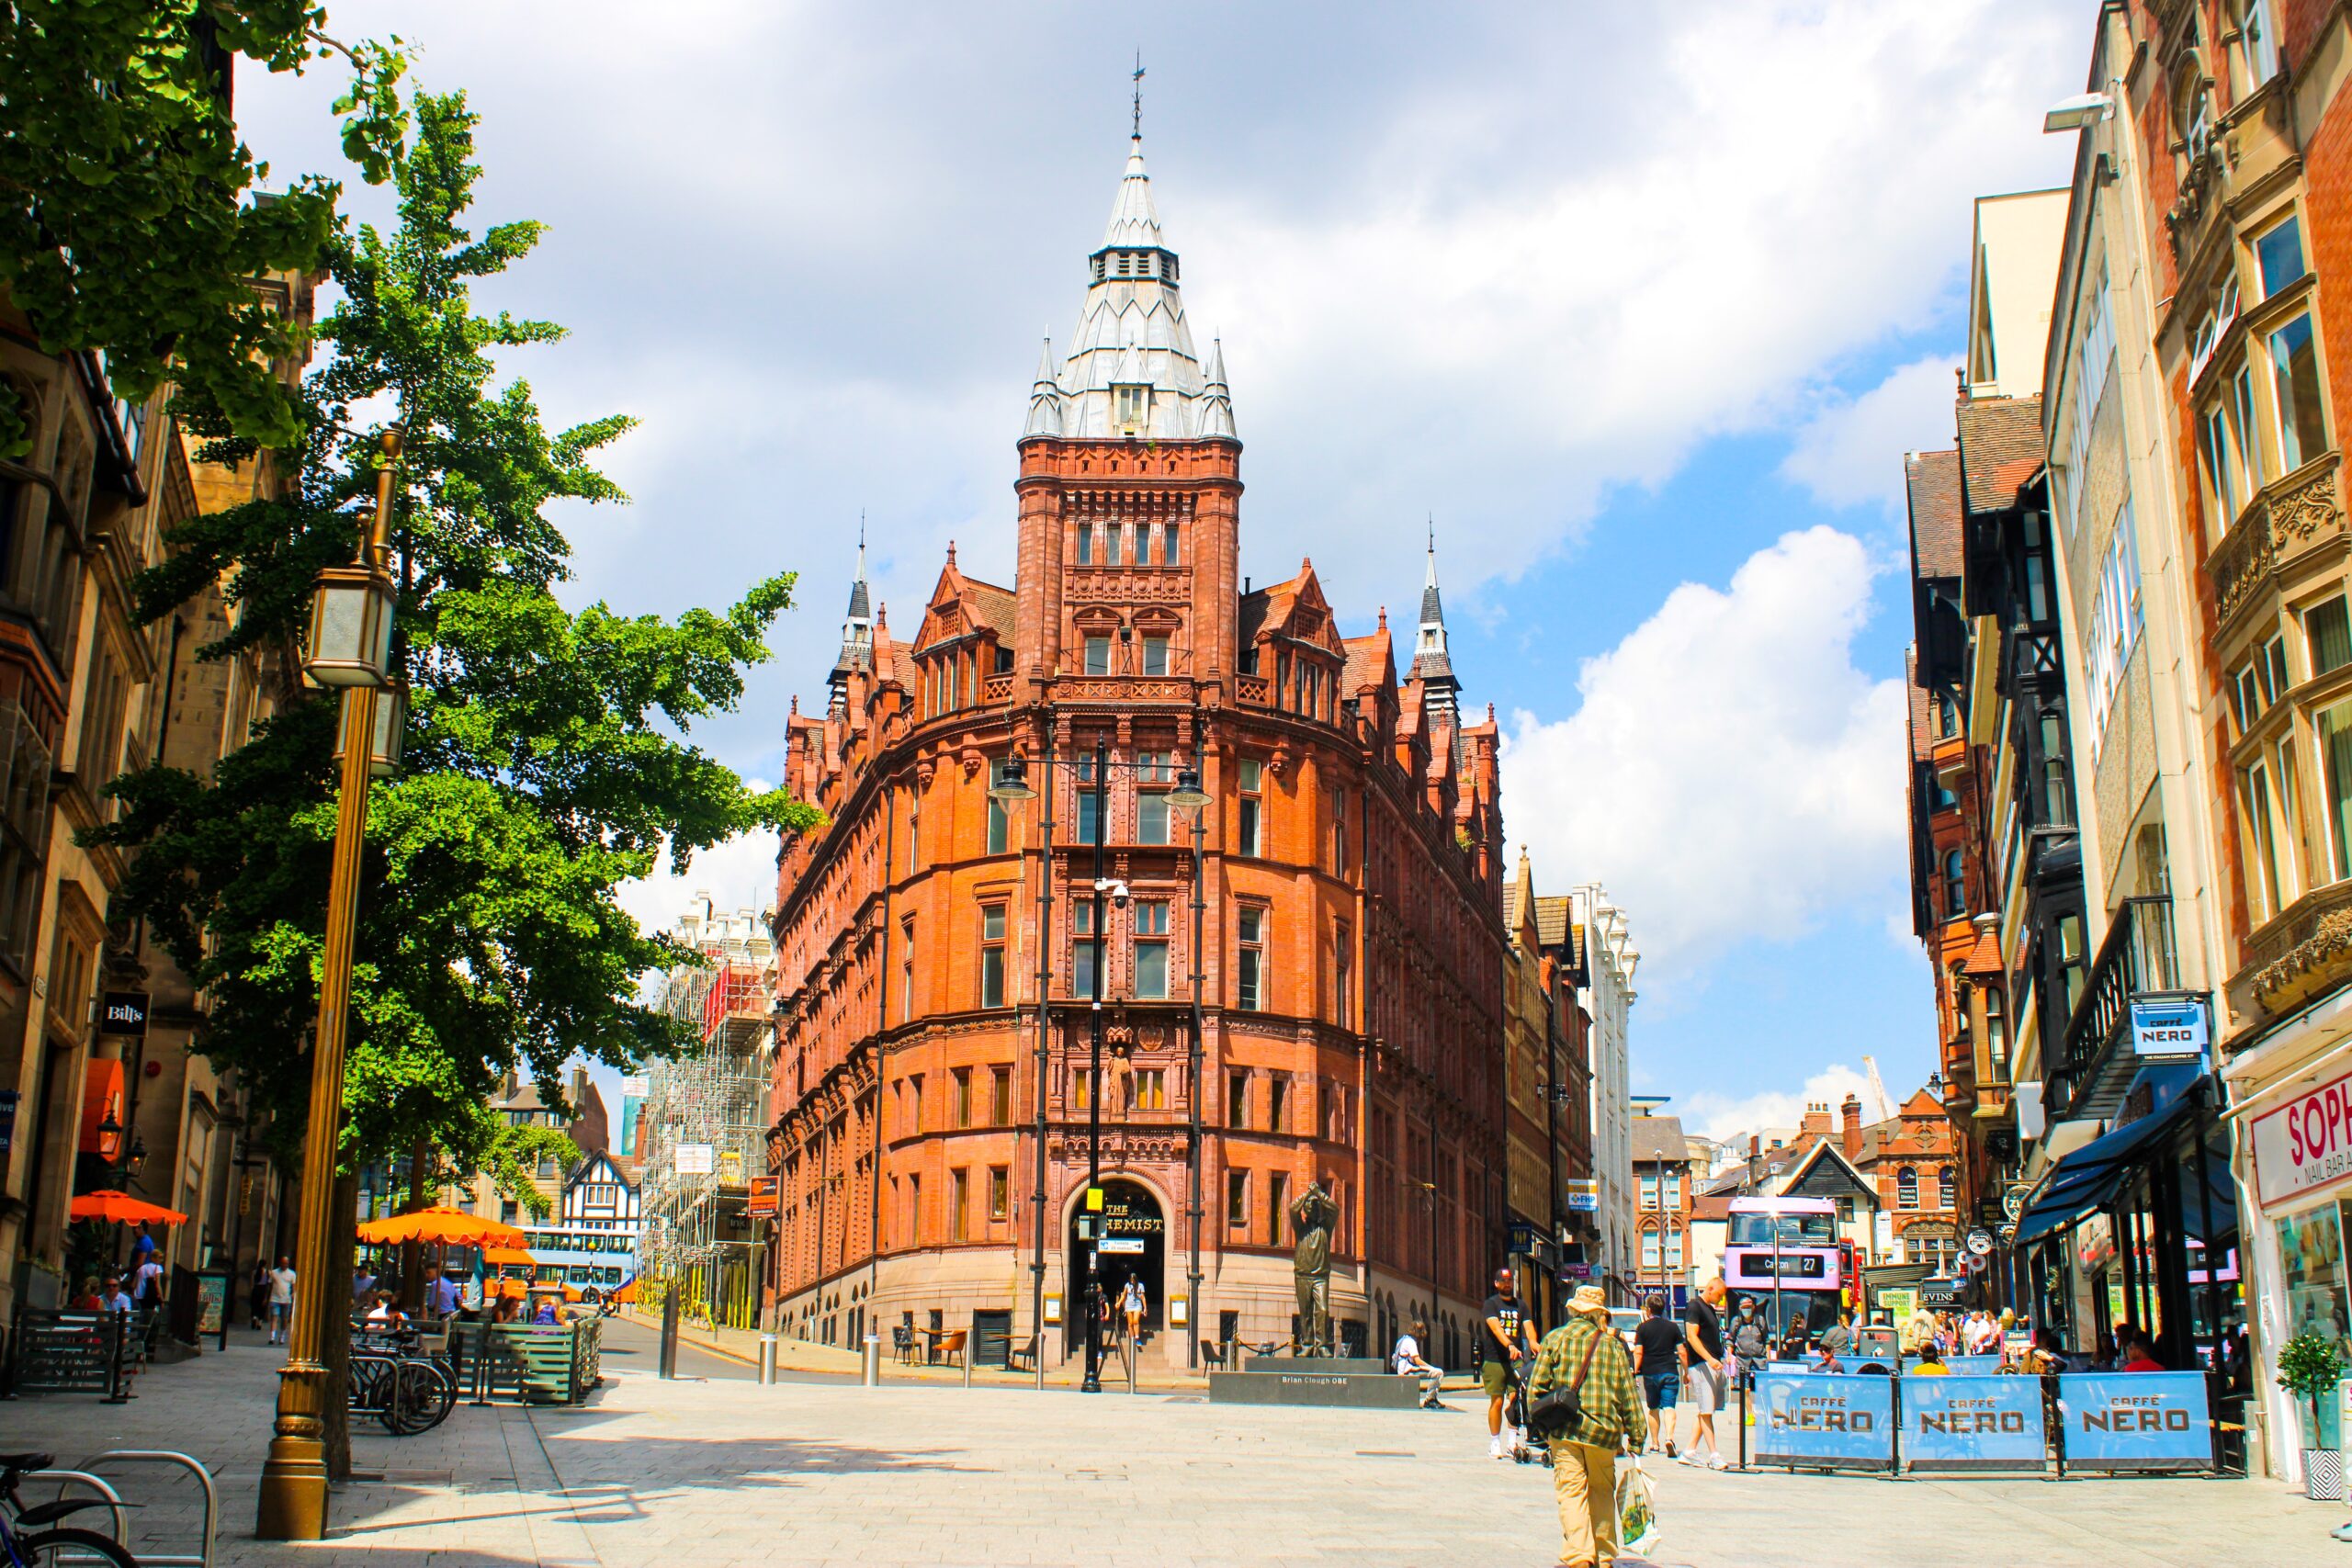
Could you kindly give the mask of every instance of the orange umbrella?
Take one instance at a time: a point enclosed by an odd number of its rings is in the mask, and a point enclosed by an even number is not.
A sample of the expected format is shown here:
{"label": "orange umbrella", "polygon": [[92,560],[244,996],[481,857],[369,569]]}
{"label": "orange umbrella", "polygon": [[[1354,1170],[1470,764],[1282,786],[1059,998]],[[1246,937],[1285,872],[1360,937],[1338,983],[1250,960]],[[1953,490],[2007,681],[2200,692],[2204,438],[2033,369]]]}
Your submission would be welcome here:
{"label": "orange umbrella", "polygon": [[78,1220],[94,1219],[121,1224],[144,1223],[175,1225],[186,1222],[187,1214],[136,1199],[116,1190],[101,1190],[74,1198],[69,1206],[69,1217]]}
{"label": "orange umbrella", "polygon": [[492,1266],[523,1265],[535,1265],[536,1260],[528,1251],[515,1248],[495,1247],[486,1247],[482,1254],[482,1263]]}
{"label": "orange umbrella", "polygon": [[371,1245],[429,1242],[460,1245],[520,1245],[526,1238],[521,1229],[484,1216],[471,1214],[447,1204],[424,1209],[387,1216],[357,1225],[356,1235],[358,1241]]}

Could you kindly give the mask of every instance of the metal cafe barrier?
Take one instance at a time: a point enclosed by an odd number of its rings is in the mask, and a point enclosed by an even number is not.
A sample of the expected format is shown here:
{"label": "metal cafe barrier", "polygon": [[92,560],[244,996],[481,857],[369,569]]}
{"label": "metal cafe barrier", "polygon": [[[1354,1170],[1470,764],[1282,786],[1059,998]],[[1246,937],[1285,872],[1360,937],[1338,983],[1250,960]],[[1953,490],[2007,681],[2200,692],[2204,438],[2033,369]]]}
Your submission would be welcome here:
{"label": "metal cafe barrier", "polygon": [[126,1510],[140,1504],[126,1503],[107,1478],[97,1473],[103,1469],[131,1465],[172,1465],[194,1475],[204,1497],[199,1552],[170,1554],[141,1551],[135,1553],[141,1568],[211,1568],[216,1549],[219,1501],[214,1481],[203,1465],[187,1454],[166,1450],[115,1450],[86,1459],[80,1469],[42,1471],[26,1474],[25,1481],[58,1481],[62,1496],[69,1486],[78,1485],[92,1491],[107,1503],[113,1540],[128,1551]]}
{"label": "metal cafe barrier", "polygon": [[1886,1474],[1967,1472],[2202,1472],[2221,1468],[2204,1373],[2064,1373],[2053,1377],[1974,1373],[1919,1376],[1764,1371],[1756,1377],[1751,1400],[1757,1428],[1753,1461],[1759,1466],[1817,1470],[1857,1470]]}

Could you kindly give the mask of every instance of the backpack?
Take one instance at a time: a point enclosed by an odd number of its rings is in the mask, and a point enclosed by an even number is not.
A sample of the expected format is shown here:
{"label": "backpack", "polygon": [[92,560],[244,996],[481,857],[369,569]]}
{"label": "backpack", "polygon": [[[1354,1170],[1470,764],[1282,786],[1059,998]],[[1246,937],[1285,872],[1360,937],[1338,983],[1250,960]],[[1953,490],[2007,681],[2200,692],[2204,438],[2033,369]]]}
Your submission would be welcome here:
{"label": "backpack", "polygon": [[1733,1333],[1733,1350],[1744,1360],[1761,1360],[1766,1359],[1770,1348],[1761,1318],[1736,1319]]}

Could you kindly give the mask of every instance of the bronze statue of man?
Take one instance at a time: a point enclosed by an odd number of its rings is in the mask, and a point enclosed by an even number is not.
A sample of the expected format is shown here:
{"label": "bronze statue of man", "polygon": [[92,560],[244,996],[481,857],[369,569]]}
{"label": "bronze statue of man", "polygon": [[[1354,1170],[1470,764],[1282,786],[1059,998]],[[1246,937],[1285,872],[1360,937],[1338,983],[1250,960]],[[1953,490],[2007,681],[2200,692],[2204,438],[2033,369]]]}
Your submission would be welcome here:
{"label": "bronze statue of man", "polygon": [[1299,1325],[1297,1343],[1300,1356],[1317,1356],[1330,1353],[1329,1292],[1330,1235],[1338,1216],[1337,1205],[1319,1179],[1290,1206],[1289,1215],[1296,1240],[1294,1267]]}

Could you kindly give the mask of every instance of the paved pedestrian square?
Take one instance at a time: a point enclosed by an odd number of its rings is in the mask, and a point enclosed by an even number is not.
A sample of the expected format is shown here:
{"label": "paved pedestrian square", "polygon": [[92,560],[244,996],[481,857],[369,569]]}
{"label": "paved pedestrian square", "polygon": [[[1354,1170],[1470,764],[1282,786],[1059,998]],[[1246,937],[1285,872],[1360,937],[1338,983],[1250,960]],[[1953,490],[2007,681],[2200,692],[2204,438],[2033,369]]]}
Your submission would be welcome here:
{"label": "paved pedestrian square", "polygon": [[[688,1355],[681,1382],[658,1381],[641,1331],[616,1333],[607,1384],[582,1410],[459,1406],[435,1433],[397,1440],[365,1424],[354,1435],[355,1481],[335,1495],[330,1540],[308,1546],[262,1543],[250,1535],[278,1353],[254,1343],[145,1374],[130,1405],[54,1398],[0,1404],[1,1447],[54,1449],[62,1463],[117,1447],[184,1449],[214,1469],[224,1505],[217,1561],[227,1568],[638,1568],[644,1563],[950,1568],[977,1565],[1201,1568],[1345,1564],[1374,1568],[1478,1568],[1553,1562],[1557,1543],[1548,1471],[1487,1460],[1481,1414],[1462,1397],[1449,1412],[1355,1412],[1209,1405],[1197,1393],[1128,1394],[904,1383],[870,1391],[836,1379],[759,1386],[723,1357]],[[1704,1473],[1668,1464],[1657,1469],[1666,1540],[1655,1561],[1691,1568],[2070,1567],[2352,1562],[2352,1550],[2326,1539],[2344,1513],[2258,1480],[1914,1479]],[[190,1490],[127,1481],[126,1496],[153,1499],[130,1527],[136,1551],[187,1551],[198,1524]]]}

